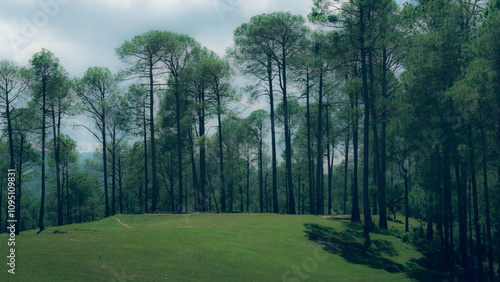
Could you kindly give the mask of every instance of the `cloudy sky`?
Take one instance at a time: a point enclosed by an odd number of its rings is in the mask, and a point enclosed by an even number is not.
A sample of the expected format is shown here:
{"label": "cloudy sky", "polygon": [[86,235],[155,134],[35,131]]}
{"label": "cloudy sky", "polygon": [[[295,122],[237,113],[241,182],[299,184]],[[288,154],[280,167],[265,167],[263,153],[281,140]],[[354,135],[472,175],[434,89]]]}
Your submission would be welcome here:
{"label": "cloudy sky", "polygon": [[[220,55],[224,55],[226,48],[232,45],[233,31],[240,25],[255,15],[284,10],[306,17],[313,5],[313,0],[0,0],[0,60],[8,59],[16,62],[20,65],[26,66],[33,54],[44,48],[52,51],[71,77],[81,77],[89,67],[96,66],[109,67],[114,73],[123,67],[114,50],[125,41],[150,30],[167,30],[190,35],[203,45],[216,52]],[[90,134],[73,130],[70,123],[64,132],[79,142],[79,151],[94,151],[96,142]]]}
{"label": "cloudy sky", "polygon": [[[312,0],[145,0],[0,0],[0,60],[8,59],[16,62],[20,65],[27,65],[32,55],[44,48],[54,53],[71,77],[81,77],[89,67],[96,66],[107,67],[116,72],[123,66],[113,51],[126,40],[150,30],[156,29],[188,34],[205,46],[223,56],[226,48],[232,45],[232,34],[236,27],[249,20],[254,15],[284,10],[306,17],[312,6]],[[66,128],[65,132],[78,141],[79,151],[94,151],[96,143],[91,135],[82,131],[72,129],[73,120]]]}
{"label": "cloudy sky", "polygon": [[126,40],[152,29],[167,30],[190,35],[203,45],[222,55],[232,43],[232,34],[235,28],[257,14],[285,10],[306,16],[312,6],[312,0],[200,0],[62,0],[0,0],[0,59],[11,59],[22,65],[26,65],[33,54],[45,48],[54,53],[71,76],[82,76],[89,66],[105,66],[115,71],[122,65],[113,51]]}

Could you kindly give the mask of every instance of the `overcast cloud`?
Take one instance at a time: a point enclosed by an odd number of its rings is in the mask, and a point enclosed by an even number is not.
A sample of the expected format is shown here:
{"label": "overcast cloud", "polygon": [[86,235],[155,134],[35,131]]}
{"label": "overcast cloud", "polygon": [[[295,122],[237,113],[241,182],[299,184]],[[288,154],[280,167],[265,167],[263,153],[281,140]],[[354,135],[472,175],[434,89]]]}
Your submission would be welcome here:
{"label": "overcast cloud", "polygon": [[[306,17],[313,5],[313,0],[297,0],[293,1],[281,0],[84,0],[0,0],[0,60],[8,59],[16,62],[20,65],[26,66],[33,54],[44,48],[54,53],[71,77],[81,77],[89,67],[98,66],[107,67],[115,73],[123,66],[114,51],[125,41],[150,30],[166,30],[190,35],[204,46],[223,56],[226,49],[232,45],[232,31],[255,15],[285,10]],[[64,131],[77,141],[81,152],[95,150],[96,142],[91,135],[81,130],[73,130],[72,126],[76,121],[70,121]]]}
{"label": "overcast cloud", "polygon": [[[223,56],[226,49],[232,45],[234,29],[243,23],[249,21],[252,16],[279,11],[287,11],[307,17],[313,5],[313,0],[0,0],[0,60],[8,59],[26,67],[32,55],[44,48],[52,51],[71,77],[82,77],[87,69],[94,66],[108,67],[111,71],[116,72],[123,67],[114,50],[125,41],[150,30],[166,30],[190,35],[204,46]],[[95,150],[96,142],[91,135],[81,130],[76,131],[71,128],[75,121],[70,121],[64,131],[77,141],[81,152]],[[265,107],[267,103],[263,102],[252,107]]]}
{"label": "overcast cloud", "polygon": [[152,29],[167,30],[192,36],[204,46],[222,55],[232,43],[232,34],[235,28],[255,15],[283,10],[306,16],[312,6],[312,1],[258,0],[107,0],[2,0],[0,7],[0,58],[13,60],[22,65],[26,65],[33,54],[45,48],[54,53],[71,76],[82,76],[89,66],[105,66],[116,72],[121,66],[114,50],[126,40]]}

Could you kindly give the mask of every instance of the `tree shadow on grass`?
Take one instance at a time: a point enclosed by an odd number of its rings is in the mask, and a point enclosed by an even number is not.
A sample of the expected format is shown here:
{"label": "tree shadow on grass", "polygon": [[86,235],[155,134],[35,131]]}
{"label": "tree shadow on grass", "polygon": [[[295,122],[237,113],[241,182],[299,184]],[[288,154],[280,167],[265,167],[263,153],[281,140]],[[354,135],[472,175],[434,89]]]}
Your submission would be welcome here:
{"label": "tree shadow on grass", "polygon": [[325,250],[333,254],[339,255],[351,263],[358,264],[363,264],[376,269],[383,269],[392,273],[401,272],[405,270],[404,266],[382,256],[384,254],[388,256],[397,256],[398,254],[391,242],[384,240],[372,240],[372,246],[367,250],[365,250],[363,233],[358,229],[347,228],[344,232],[339,233],[334,228],[323,226],[316,224],[303,224],[306,228],[305,232],[310,240],[323,245]]}
{"label": "tree shadow on grass", "polygon": [[306,229],[305,232],[309,240],[317,243],[323,245],[325,250],[333,254],[339,255],[347,261],[354,264],[362,264],[375,269],[382,269],[392,273],[404,272],[409,278],[413,278],[419,281],[443,281],[443,276],[438,272],[430,270],[421,265],[422,261],[410,260],[404,265],[395,262],[386,257],[395,257],[399,255],[392,242],[385,240],[371,240],[372,245],[367,251],[364,245],[363,228],[362,224],[345,223],[345,231],[338,232],[333,228],[316,224],[304,224]]}

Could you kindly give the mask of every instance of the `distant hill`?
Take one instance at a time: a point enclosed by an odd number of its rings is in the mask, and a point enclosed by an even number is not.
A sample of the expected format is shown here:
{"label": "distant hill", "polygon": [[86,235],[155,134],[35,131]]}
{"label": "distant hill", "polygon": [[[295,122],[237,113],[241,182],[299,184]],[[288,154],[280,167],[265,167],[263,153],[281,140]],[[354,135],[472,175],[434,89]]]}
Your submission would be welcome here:
{"label": "distant hill", "polygon": [[81,172],[85,170],[84,166],[85,162],[85,160],[90,159],[90,160],[94,159],[94,153],[92,152],[82,152],[84,153],[79,153],[79,162],[78,167],[79,165],[79,171]]}
{"label": "distant hill", "polygon": [[[38,170],[38,174],[34,178],[29,181],[23,181],[22,187],[23,191],[31,193],[36,197],[40,197],[40,193],[41,181],[39,173],[40,175],[41,168],[37,166],[36,170]],[[84,166],[85,160],[90,159],[94,159],[94,155],[93,152],[82,152],[84,153],[79,153],[78,167],[78,171],[82,172],[86,170]],[[47,169],[47,178],[49,182],[51,178],[51,173],[50,169]]]}

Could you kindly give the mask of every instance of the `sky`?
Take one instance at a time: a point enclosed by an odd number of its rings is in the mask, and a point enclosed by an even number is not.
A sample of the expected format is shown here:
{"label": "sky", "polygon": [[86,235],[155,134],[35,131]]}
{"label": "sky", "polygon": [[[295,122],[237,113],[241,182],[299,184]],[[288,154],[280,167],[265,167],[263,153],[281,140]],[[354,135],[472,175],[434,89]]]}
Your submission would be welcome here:
{"label": "sky", "polygon": [[[107,67],[114,73],[125,67],[115,54],[115,49],[127,40],[150,30],[166,30],[190,35],[204,46],[223,56],[226,49],[232,45],[234,30],[255,15],[284,10],[306,17],[312,7],[314,1],[294,0],[125,0],[0,0],[0,60],[12,60],[22,66],[27,66],[33,54],[45,48],[54,54],[71,77],[82,77],[87,69],[94,66]],[[94,151],[97,142],[92,136],[80,128],[73,129],[73,126],[82,120],[71,119],[66,125],[63,131],[77,141],[80,152]]]}
{"label": "sky", "polygon": [[72,76],[81,77],[90,66],[105,66],[116,72],[122,65],[115,53],[115,49],[125,41],[150,30],[167,30],[190,35],[203,45],[221,55],[225,53],[226,48],[232,45],[232,36],[234,29],[255,15],[283,10],[306,16],[311,9],[313,0],[301,0],[292,1],[280,0],[133,0],[2,0],[0,4],[0,58],[13,60],[22,65],[27,65],[33,54],[45,48],[54,53],[68,73]]}
{"label": "sky", "polygon": [[[115,49],[127,40],[150,30],[166,30],[190,35],[204,46],[223,56],[226,49],[232,45],[234,30],[241,24],[249,21],[252,16],[279,11],[289,11],[294,14],[300,14],[306,18],[313,5],[313,0],[0,0],[0,60],[12,60],[22,66],[27,66],[32,55],[44,48],[54,53],[71,77],[82,77],[90,66],[108,67],[111,71],[116,72],[125,67],[115,54]],[[96,142],[91,135],[80,130],[73,130],[71,126],[78,122],[74,120],[65,127],[66,133],[78,142],[80,152],[94,151]]]}

